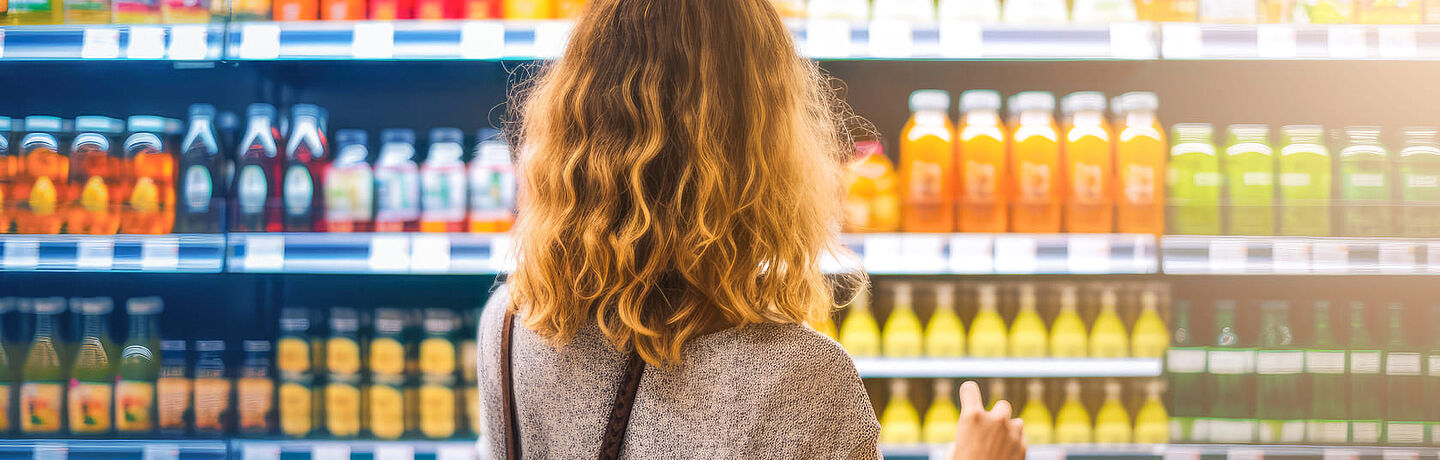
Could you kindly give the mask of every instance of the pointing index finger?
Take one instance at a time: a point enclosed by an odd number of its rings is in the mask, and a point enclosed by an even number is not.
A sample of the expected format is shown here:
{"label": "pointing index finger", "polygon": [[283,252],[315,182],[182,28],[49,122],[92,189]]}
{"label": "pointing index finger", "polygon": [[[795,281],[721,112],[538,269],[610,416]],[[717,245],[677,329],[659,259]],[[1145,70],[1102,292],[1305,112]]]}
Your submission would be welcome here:
{"label": "pointing index finger", "polygon": [[979,386],[973,381],[966,381],[959,387],[959,398],[961,405],[961,413],[964,414],[974,412],[982,412],[985,410]]}

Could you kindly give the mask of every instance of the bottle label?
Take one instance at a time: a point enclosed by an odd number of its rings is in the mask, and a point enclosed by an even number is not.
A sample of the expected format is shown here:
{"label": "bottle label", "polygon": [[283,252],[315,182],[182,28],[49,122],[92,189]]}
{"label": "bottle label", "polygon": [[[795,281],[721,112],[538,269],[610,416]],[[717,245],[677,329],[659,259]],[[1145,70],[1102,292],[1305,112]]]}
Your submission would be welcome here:
{"label": "bottle label", "polygon": [[1350,351],[1350,372],[1353,374],[1379,374],[1381,369],[1381,352],[1377,351]]}
{"label": "bottle label", "polygon": [[185,430],[187,423],[185,416],[190,407],[191,397],[193,389],[189,378],[159,378],[156,383],[157,401],[157,415],[159,427],[163,430]]}
{"label": "bottle label", "polygon": [[1430,175],[1409,174],[1406,181],[1408,188],[1433,188],[1440,187],[1440,176]]}
{"label": "bottle label", "polygon": [[397,222],[415,220],[418,216],[419,212],[417,175],[411,170],[377,170],[376,175],[378,201],[378,207],[376,214],[376,221]]}
{"label": "bottle label", "polygon": [[1385,186],[1385,174],[1358,173],[1348,174],[1348,183],[1350,187],[1372,187],[1377,188]]}
{"label": "bottle label", "polygon": [[159,211],[160,207],[161,193],[159,187],[151,177],[142,177],[137,179],[132,191],[129,201],[130,208],[136,212],[145,213],[154,213]]}
{"label": "bottle label", "polygon": [[1019,187],[1023,198],[1028,202],[1041,202],[1048,199],[1051,189],[1051,169],[1049,165],[1030,162],[1022,162]]}
{"label": "bottle label", "polygon": [[236,386],[239,417],[239,426],[242,431],[265,432],[270,431],[269,416],[272,409],[274,398],[274,384],[271,379],[259,377],[247,377],[239,379]]}
{"label": "bottle label", "polygon": [[361,392],[355,385],[347,383],[331,383],[326,386],[325,395],[325,406],[326,428],[331,437],[351,437],[359,434],[361,423]]}
{"label": "bottle label", "polygon": [[461,369],[463,382],[474,382],[478,380],[478,355],[477,342],[474,340],[465,340],[461,342],[459,349],[459,361]]}
{"label": "bottle label", "polygon": [[1351,421],[1351,426],[1352,442],[1358,444],[1373,444],[1380,442],[1380,436],[1381,424],[1377,421]]}
{"label": "bottle label", "polygon": [[1223,443],[1249,443],[1255,441],[1257,428],[1257,422],[1253,420],[1208,419],[1208,442]]}
{"label": "bottle label", "polygon": [[1157,173],[1156,168],[1139,164],[1130,164],[1125,167],[1124,194],[1129,204],[1142,205],[1154,203]]}
{"label": "bottle label", "polygon": [[30,13],[40,13],[52,11],[52,2],[48,0],[9,0],[9,14]]}
{"label": "bottle label", "polygon": [[311,433],[313,424],[312,419],[312,393],[308,385],[298,382],[282,382],[279,387],[279,423],[282,434],[292,437],[302,437]]}
{"label": "bottle label", "polygon": [[1283,173],[1281,176],[1281,185],[1285,187],[1305,187],[1311,185],[1311,175],[1307,173]]}
{"label": "bottle label", "polygon": [[394,338],[382,337],[374,340],[370,343],[369,369],[373,374],[384,375],[399,375],[405,372],[405,352],[403,344]]}
{"label": "bottle label", "polygon": [[456,428],[456,394],[453,388],[447,385],[425,384],[419,390],[419,422],[420,430],[425,437],[436,439],[448,438],[454,435]]}
{"label": "bottle label", "polygon": [[119,380],[116,385],[116,430],[122,432],[147,432],[153,430],[154,426],[152,415],[155,404],[155,384],[150,382]]}
{"label": "bottle label", "polygon": [[1269,172],[1250,171],[1242,173],[1242,184],[1246,186],[1269,186],[1273,184],[1273,175]]}
{"label": "bottle label", "polygon": [[1429,433],[1429,437],[1432,445],[1440,444],[1440,422],[1430,422],[1427,426]]}
{"label": "bottle label", "polygon": [[61,428],[64,388],[61,383],[24,382],[20,388],[20,425],[23,433],[58,433]]}
{"label": "bottle label", "polygon": [[965,186],[966,194],[965,199],[968,204],[980,204],[993,203],[998,195],[997,191],[999,182],[997,178],[997,169],[994,164],[971,161],[966,161],[965,166]]}
{"label": "bottle label", "polygon": [[55,213],[58,194],[52,180],[46,176],[40,176],[35,179],[31,189],[30,196],[26,202],[29,206],[31,212],[38,215],[50,215]]}
{"label": "bottle label", "polygon": [[1209,372],[1213,374],[1228,375],[1253,373],[1255,369],[1255,354],[1253,350],[1217,350],[1208,350],[1208,358],[1207,363]]}
{"label": "bottle label", "polygon": [[185,171],[184,186],[185,201],[190,211],[194,213],[203,213],[208,212],[210,207],[214,188],[208,168],[201,165],[192,165]]}
{"label": "bottle label", "polygon": [[328,339],[326,349],[326,365],[329,372],[340,374],[355,374],[359,372],[361,367],[359,346],[353,339],[336,337]]}
{"label": "bottle label", "polygon": [[1348,421],[1315,420],[1307,422],[1306,432],[1306,442],[1321,444],[1343,444],[1348,442],[1350,425]]}
{"label": "bottle label", "polygon": [[1297,374],[1303,372],[1305,365],[1305,352],[1298,350],[1274,351],[1257,351],[1256,362],[1256,370],[1257,374],[1274,375]]}
{"label": "bottle label", "polygon": [[396,439],[404,434],[404,428],[405,410],[404,397],[400,388],[381,384],[374,384],[369,386],[370,430],[375,437],[383,439]]}
{"label": "bottle label", "polygon": [[[1440,377],[1440,354],[1432,354],[1427,357],[1427,375],[1433,377]],[[1440,441],[1439,437],[1436,441]]]}
{"label": "bottle label", "polygon": [[69,415],[69,428],[73,433],[82,434],[99,434],[108,432],[110,428],[112,415],[111,411],[113,398],[112,385],[101,383],[80,382],[72,380],[70,387],[68,409]]}
{"label": "bottle label", "polygon": [[1344,374],[1346,369],[1346,352],[1342,351],[1307,351],[1305,354],[1305,368],[1306,372],[1316,374]]}
{"label": "bottle label", "polygon": [[224,416],[229,410],[231,391],[231,384],[229,380],[220,378],[204,378],[195,380],[195,427],[200,430],[213,431],[225,430]]}
{"label": "bottle label", "polygon": [[1094,203],[1104,200],[1105,170],[1101,165],[1079,162],[1073,164],[1073,169],[1071,174],[1072,186],[1072,200],[1081,203]]}
{"label": "bottle label", "polygon": [[1388,375],[1407,376],[1416,376],[1421,375],[1421,357],[1419,353],[1397,352],[1392,352],[1387,355],[1385,362],[1386,371],[1384,372]]}
{"label": "bottle label", "polygon": [[12,428],[10,423],[11,419],[10,414],[12,393],[11,392],[11,385],[7,382],[0,382],[0,432],[9,432]]}
{"label": "bottle label", "polygon": [[1217,172],[1197,172],[1192,175],[1192,181],[1195,186],[1200,187],[1219,187],[1222,183],[1222,175]]}
{"label": "bottle label", "polygon": [[456,358],[456,348],[450,340],[432,337],[422,341],[419,347],[418,367],[422,373],[437,376],[452,376],[455,370]]}
{"label": "bottle label", "polygon": [[481,425],[479,412],[480,402],[478,396],[478,388],[474,385],[466,385],[464,391],[464,396],[465,410],[468,417],[472,433],[478,432]]}
{"label": "bottle label", "polygon": [[242,212],[246,214],[258,214],[264,212],[268,191],[268,183],[263,169],[258,165],[247,165],[241,168],[237,185],[238,194],[237,201]]}
{"label": "bottle label", "polygon": [[434,222],[461,222],[465,219],[466,179],[464,173],[458,166],[454,168],[428,169],[422,173],[422,211],[424,220]]}
{"label": "bottle label", "polygon": [[486,167],[482,165],[471,169],[471,203],[473,218],[478,218],[484,220],[491,220],[508,217],[513,211],[515,205],[516,183],[513,167],[507,165]]}
{"label": "bottle label", "polygon": [[314,184],[309,172],[303,165],[292,165],[287,169],[284,180],[283,192],[287,215],[292,216],[307,216],[311,211],[310,207],[314,193]]}
{"label": "bottle label", "polygon": [[102,177],[98,176],[93,176],[86,180],[86,181],[81,193],[80,202],[82,208],[89,213],[97,214],[107,212],[110,208],[110,196],[108,187]]}
{"label": "bottle label", "polygon": [[369,168],[364,166],[356,166],[337,170],[331,170],[324,185],[326,197],[326,215],[328,220],[338,222],[368,222],[372,217],[374,183],[372,174]]}
{"label": "bottle label", "polygon": [[1173,348],[1166,351],[1166,367],[1168,372],[1180,374],[1201,373],[1205,372],[1207,357],[1207,351],[1204,349],[1190,348]]}
{"label": "bottle label", "polygon": [[277,369],[282,375],[289,374],[302,374],[310,371],[310,347],[308,342],[304,339],[296,337],[283,337],[276,342],[276,359],[275,364]]}
{"label": "bottle label", "polygon": [[919,161],[913,161],[911,165],[909,181],[909,195],[905,201],[909,203],[924,204],[936,203],[942,200],[942,188],[944,169],[939,163]]}
{"label": "bottle label", "polygon": [[1425,436],[1425,423],[1421,422],[1392,422],[1386,422],[1385,429],[1385,435],[1387,444],[1419,444],[1424,442]]}
{"label": "bottle label", "polygon": [[1305,440],[1306,430],[1306,422],[1298,420],[1263,420],[1259,422],[1259,442],[1264,443],[1300,443]]}

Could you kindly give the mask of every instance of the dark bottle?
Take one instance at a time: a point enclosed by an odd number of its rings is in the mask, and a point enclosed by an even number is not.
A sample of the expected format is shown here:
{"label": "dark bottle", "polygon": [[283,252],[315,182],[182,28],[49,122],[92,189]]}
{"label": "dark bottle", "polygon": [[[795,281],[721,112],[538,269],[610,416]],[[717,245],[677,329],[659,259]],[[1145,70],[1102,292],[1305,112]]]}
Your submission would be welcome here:
{"label": "dark bottle", "polygon": [[316,105],[298,104],[291,109],[292,123],[287,138],[283,184],[284,206],[284,229],[288,232],[326,232],[324,219],[325,199],[323,180],[325,164],[329,161],[328,143],[321,123],[321,111]]}
{"label": "dark bottle", "polygon": [[1331,307],[1328,301],[1317,301],[1314,308],[1314,332],[1310,346],[1306,351],[1305,370],[1310,383],[1309,398],[1310,402],[1305,442],[1315,444],[1344,444],[1348,442],[1349,426],[1346,403],[1348,396],[1346,385],[1346,351],[1336,342],[1331,326]]}
{"label": "dark bottle", "polygon": [[1386,445],[1417,445],[1425,442],[1425,425],[1426,419],[1425,406],[1419,402],[1426,400],[1428,395],[1424,392],[1422,373],[1422,353],[1406,339],[1404,331],[1404,310],[1401,304],[1393,303],[1388,306],[1389,322],[1389,342],[1385,350],[1384,367],[1386,386],[1386,406],[1384,434]]}
{"label": "dark bottle", "polygon": [[273,374],[271,370],[271,359],[272,349],[270,341],[256,340],[246,340],[241,344],[244,354],[236,387],[236,393],[239,431],[243,434],[251,436],[264,436],[272,434],[275,415],[275,395]]}
{"label": "dark bottle", "polygon": [[1236,302],[1229,300],[1222,300],[1215,303],[1215,339],[1207,354],[1207,367],[1210,374],[1210,391],[1208,427],[1209,431],[1209,441],[1221,443],[1246,443],[1255,442],[1256,434],[1254,399],[1244,396],[1255,394],[1255,349],[1242,346],[1235,319],[1236,313]]}
{"label": "dark bottle", "polygon": [[[1424,389],[1426,395],[1435,395],[1440,394],[1440,334],[1431,334],[1433,341],[1426,357],[1425,364]],[[1432,397],[1423,399],[1426,403],[1425,408],[1428,418],[1427,430],[1432,444],[1440,440],[1440,398]],[[1434,328],[1440,324],[1440,304],[1433,304],[1430,308],[1427,324],[1431,331],[1440,330]]]}
{"label": "dark bottle", "polygon": [[217,437],[229,434],[231,423],[231,402],[233,392],[225,361],[225,342],[218,340],[205,340],[194,342],[197,353],[194,370],[194,429],[196,434],[207,437]]}
{"label": "dark bottle", "polygon": [[216,114],[215,107],[209,104],[192,104],[190,108],[189,128],[182,141],[179,162],[178,189],[181,195],[178,201],[175,230],[179,233],[220,233],[223,229],[223,218],[226,206],[225,193],[228,188],[225,174],[227,166],[221,148],[214,121]]}
{"label": "dark bottle", "polygon": [[188,434],[193,384],[189,370],[189,364],[187,354],[187,343],[182,340],[165,340],[160,343],[161,361],[156,387],[157,424],[160,434],[167,437],[182,437]]}
{"label": "dark bottle", "polygon": [[1256,410],[1259,427],[1258,441],[1262,443],[1300,443],[1304,441],[1305,427],[1305,405],[1300,390],[1303,386],[1304,352],[1295,345],[1289,323],[1290,304],[1284,301],[1270,301],[1262,303],[1262,314],[1260,346],[1256,354],[1257,391]]}
{"label": "dark bottle", "polygon": [[1196,419],[1205,416],[1207,408],[1206,388],[1206,348],[1197,343],[1191,324],[1191,303],[1186,300],[1176,300],[1173,308],[1175,325],[1172,335],[1172,347],[1166,352],[1165,367],[1169,382],[1168,386],[1173,393],[1191,395],[1183,398],[1171,398],[1173,406],[1170,411],[1172,431],[1171,440],[1175,442],[1192,442],[1201,441],[1194,430]]}
{"label": "dark bottle", "polygon": [[1384,380],[1382,373],[1382,352],[1377,344],[1372,341],[1366,322],[1365,304],[1361,302],[1351,302],[1351,321],[1349,361],[1349,386],[1352,390],[1349,396],[1350,434],[1350,444],[1375,444],[1381,441],[1381,421],[1384,415],[1385,403],[1383,396]]}
{"label": "dark bottle", "polygon": [[278,232],[283,230],[281,217],[280,160],[277,147],[280,136],[274,125],[275,108],[269,104],[255,103],[248,107],[249,120],[248,125],[239,145],[236,176],[234,183],[236,205],[231,229],[242,232]]}

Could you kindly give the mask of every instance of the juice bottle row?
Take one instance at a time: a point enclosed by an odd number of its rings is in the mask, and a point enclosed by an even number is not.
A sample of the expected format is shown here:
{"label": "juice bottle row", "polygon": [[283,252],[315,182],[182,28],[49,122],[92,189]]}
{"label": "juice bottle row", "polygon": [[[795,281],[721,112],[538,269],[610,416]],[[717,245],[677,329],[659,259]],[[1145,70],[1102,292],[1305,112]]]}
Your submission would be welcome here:
{"label": "juice bottle row", "polygon": [[[862,292],[845,311],[837,334],[838,340],[852,356],[859,358],[957,358],[961,357],[1010,358],[1160,358],[1171,340],[1162,313],[1163,292],[1156,286],[1133,287],[1122,291],[1113,286],[1082,289],[1072,284],[1030,284],[1004,285],[1009,295],[1002,299],[1001,284],[977,284],[972,291],[960,289],[962,309],[956,310],[956,286],[946,283],[928,285],[920,295],[929,318],[923,325],[916,308],[915,291],[910,283],[897,282],[882,285],[892,297],[883,329],[879,326],[868,292]],[[1130,319],[1130,326],[1121,315],[1122,295],[1126,302],[1123,311]],[[1094,313],[1087,322],[1081,311]],[[967,316],[963,322],[959,311]],[[1002,316],[1002,300],[1006,307]]]}
{"label": "juice bottle row", "polygon": [[131,116],[128,124],[103,116],[81,116],[69,121],[47,116],[29,116],[20,121],[0,117],[0,233],[45,234],[139,234],[243,232],[465,232],[507,232],[514,220],[516,178],[508,146],[496,130],[480,129],[467,165],[465,135],[459,128],[434,128],[428,134],[428,152],[422,158],[413,129],[387,129],[380,132],[377,154],[372,155],[370,134],[361,130],[342,130],[328,137],[328,114],[316,105],[298,104],[281,120],[269,104],[251,104],[243,131],[233,114],[219,114],[209,104],[194,104],[185,130],[180,121],[151,116]]}
{"label": "juice bottle row", "polygon": [[900,134],[898,172],[875,144],[860,145],[859,157],[850,170],[846,228],[850,231],[960,232],[1081,233],[1160,233],[1164,232],[1165,136],[1157,117],[1158,99],[1153,93],[1135,92],[1116,97],[1109,113],[1104,93],[1076,92],[1061,99],[1059,124],[1055,116],[1056,100],[1052,93],[1035,91],[1017,93],[1008,99],[1008,113],[1003,118],[1000,93],[988,90],[968,90],[960,96],[958,126],[951,121],[949,92],[921,89],[910,96],[911,117]]}
{"label": "juice bottle row", "polygon": [[0,25],[203,23],[231,19],[238,21],[391,20],[495,19],[534,20],[572,18],[583,6],[586,0],[170,0],[154,1],[132,0],[0,0]]}
{"label": "juice bottle row", "polygon": [[1214,126],[1198,123],[1175,124],[1169,166],[1168,230],[1172,234],[1238,235],[1339,236],[1375,237],[1379,236],[1440,237],[1440,127],[1410,127],[1388,132],[1379,126],[1356,126],[1328,130],[1316,125],[1293,125],[1280,128],[1277,142],[1269,126],[1248,124],[1227,126],[1223,138],[1217,140]]}
{"label": "juice bottle row", "polygon": [[1329,0],[1307,1],[1280,0],[940,0],[780,0],[773,0],[783,15],[793,18],[834,19],[853,21],[878,20],[897,20],[920,24],[930,24],[956,21],[1023,25],[1096,24],[1139,21],[1238,24],[1274,23],[1323,24],[1415,24],[1440,22],[1440,3],[1432,0],[1387,1],[1365,0]]}
{"label": "juice bottle row", "polygon": [[[1169,440],[1170,422],[1163,399],[1164,383],[1158,380],[1140,380],[1132,382],[1116,380],[1065,380],[1043,379],[1014,380],[990,379],[983,390],[988,405],[1002,399],[1011,402],[1015,415],[1024,421],[1024,434],[1028,445],[1102,443],[1106,444],[1149,443],[1164,444]],[[911,388],[921,381],[893,379],[884,388],[887,395],[884,406],[879,412],[881,425],[880,444],[945,444],[953,442],[959,414],[954,398],[955,388],[950,379],[935,379],[929,395],[923,394],[924,388]],[[928,395],[930,402],[922,417],[915,402]],[[1016,394],[1007,394],[1007,385],[1017,388]]]}

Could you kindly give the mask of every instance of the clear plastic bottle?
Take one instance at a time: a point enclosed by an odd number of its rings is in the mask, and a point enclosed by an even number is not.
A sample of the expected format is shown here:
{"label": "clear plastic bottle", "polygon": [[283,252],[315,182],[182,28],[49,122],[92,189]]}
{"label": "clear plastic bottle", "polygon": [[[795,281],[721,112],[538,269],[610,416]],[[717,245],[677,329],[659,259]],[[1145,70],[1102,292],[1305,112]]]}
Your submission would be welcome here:
{"label": "clear plastic bottle", "polygon": [[508,232],[515,221],[515,207],[518,190],[514,164],[512,162],[510,149],[499,131],[492,129],[481,129],[478,133],[475,155],[469,165],[469,182],[470,198],[469,231],[473,233]]}
{"label": "clear plastic bottle", "polygon": [[456,128],[435,128],[430,131],[430,149],[420,171],[422,209],[420,231],[452,233],[463,231],[466,222],[467,188],[466,166],[461,158],[464,154],[462,130]]}
{"label": "clear plastic bottle", "polygon": [[176,231],[180,233],[221,233],[226,206],[225,158],[221,153],[214,122],[216,111],[212,104],[195,104],[190,107],[190,126],[181,144],[179,163],[178,189],[181,195],[177,203]]}
{"label": "clear plastic bottle", "polygon": [[280,135],[274,124],[275,108],[270,104],[256,103],[248,107],[249,122],[239,146],[234,184],[236,201],[231,229],[240,232],[280,232],[283,228],[281,214],[281,193],[279,180],[281,163],[278,150]]}
{"label": "clear plastic bottle", "polygon": [[418,232],[420,209],[420,195],[419,170],[415,161],[414,132],[408,129],[388,129],[381,132],[382,143],[379,158],[375,165],[375,185],[376,195],[375,232]]}
{"label": "clear plastic bottle", "polygon": [[324,172],[330,157],[329,147],[321,121],[321,111],[319,107],[308,104],[297,104],[291,110],[292,124],[287,141],[282,189],[284,205],[283,227],[286,232],[326,232],[323,215],[325,207],[324,182]]}
{"label": "clear plastic bottle", "polygon": [[895,288],[895,294],[893,306],[882,333],[882,355],[888,358],[916,358],[921,356],[923,344],[921,324],[913,308],[911,286],[907,283],[896,283]]}
{"label": "clear plastic bottle", "polygon": [[327,170],[324,183],[327,206],[325,210],[326,225],[329,232],[368,232],[373,230],[374,196],[375,181],[372,169],[368,159],[369,154],[366,131],[358,130],[340,130],[336,136],[338,148],[336,157]]}

